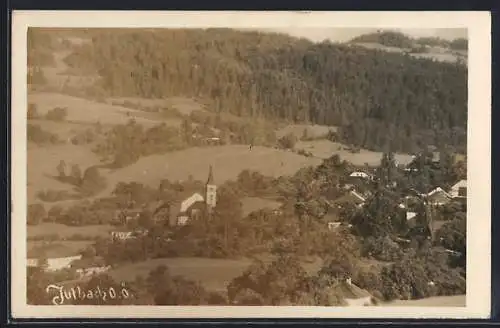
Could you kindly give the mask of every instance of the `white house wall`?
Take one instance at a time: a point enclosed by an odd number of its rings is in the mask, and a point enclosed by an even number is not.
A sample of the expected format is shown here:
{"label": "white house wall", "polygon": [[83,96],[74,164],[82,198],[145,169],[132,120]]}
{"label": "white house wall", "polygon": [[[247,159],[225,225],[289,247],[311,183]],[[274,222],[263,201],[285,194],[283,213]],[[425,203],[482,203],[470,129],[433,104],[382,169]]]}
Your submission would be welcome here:
{"label": "white house wall", "polygon": [[47,270],[53,271],[60,270],[66,268],[68,268],[73,261],[82,259],[80,254],[79,256],[75,256],[62,258],[50,258],[46,261],[48,262]]}

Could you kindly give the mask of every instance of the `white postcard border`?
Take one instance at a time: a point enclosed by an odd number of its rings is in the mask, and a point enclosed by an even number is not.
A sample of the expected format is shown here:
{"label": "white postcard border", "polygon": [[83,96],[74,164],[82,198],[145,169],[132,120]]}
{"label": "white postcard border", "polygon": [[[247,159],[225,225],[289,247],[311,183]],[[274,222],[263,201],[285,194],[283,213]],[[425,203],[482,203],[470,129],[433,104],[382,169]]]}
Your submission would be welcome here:
{"label": "white postcard border", "polygon": [[[97,318],[328,318],[485,318],[490,315],[491,255],[491,180],[491,147],[491,22],[489,12],[225,12],[200,12],[66,11],[14,11],[12,17],[12,126],[11,134],[12,146],[12,179],[11,260],[11,305],[13,318],[70,318],[74,317]],[[467,28],[469,37],[468,158],[467,267],[467,307],[365,307],[359,308],[337,307],[301,307],[297,306],[269,307],[161,306],[30,306],[26,304],[26,214],[27,158],[26,153],[27,63],[26,34],[28,26],[41,27],[138,27],[146,28],[161,27],[221,27],[267,29],[275,29],[295,27],[306,28],[327,28],[331,27],[354,28]]]}

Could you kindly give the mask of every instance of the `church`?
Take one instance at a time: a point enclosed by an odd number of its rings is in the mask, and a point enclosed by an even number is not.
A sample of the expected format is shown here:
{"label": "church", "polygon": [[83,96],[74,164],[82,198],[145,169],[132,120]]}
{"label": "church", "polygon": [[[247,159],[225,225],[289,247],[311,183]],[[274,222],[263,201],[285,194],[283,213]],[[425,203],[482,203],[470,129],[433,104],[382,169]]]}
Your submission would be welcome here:
{"label": "church", "polygon": [[212,212],[216,205],[217,197],[217,186],[215,185],[212,166],[210,166],[207,180],[203,191],[197,192],[191,192],[183,194],[180,201],[167,202],[155,210],[152,217],[157,221],[167,219],[170,226],[182,226],[187,224],[191,220],[201,219]]}

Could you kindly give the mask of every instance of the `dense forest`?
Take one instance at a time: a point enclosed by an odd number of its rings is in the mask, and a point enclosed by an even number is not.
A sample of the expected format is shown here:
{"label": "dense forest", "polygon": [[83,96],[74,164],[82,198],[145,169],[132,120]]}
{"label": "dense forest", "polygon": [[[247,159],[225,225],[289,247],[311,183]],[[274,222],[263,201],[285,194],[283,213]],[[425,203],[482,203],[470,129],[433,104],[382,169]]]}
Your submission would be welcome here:
{"label": "dense forest", "polygon": [[392,150],[414,152],[426,145],[452,145],[459,151],[465,151],[467,111],[467,67],[423,59],[415,59],[408,55],[366,49],[328,42],[316,43],[275,33],[244,32],[229,29],[111,30],[86,30],[92,42],[79,45],[66,61],[69,66],[98,72],[102,79],[89,91],[94,96],[133,96],[152,97],[187,96],[203,100],[214,111],[246,116],[284,119],[290,122],[308,122],[339,126],[341,140],[354,145],[376,150]]}

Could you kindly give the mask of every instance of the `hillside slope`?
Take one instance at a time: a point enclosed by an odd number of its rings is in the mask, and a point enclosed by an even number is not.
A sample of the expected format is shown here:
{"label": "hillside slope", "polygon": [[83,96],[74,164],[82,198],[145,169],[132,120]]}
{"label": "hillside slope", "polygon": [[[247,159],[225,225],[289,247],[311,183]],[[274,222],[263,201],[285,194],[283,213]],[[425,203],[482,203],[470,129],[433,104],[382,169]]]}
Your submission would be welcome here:
{"label": "hillside slope", "polygon": [[222,29],[104,30],[87,31],[93,43],[80,46],[66,60],[67,65],[97,72],[101,77],[89,93],[104,92],[107,96],[166,97],[178,96],[199,97],[206,99],[211,110],[245,116],[260,116],[283,119],[297,123],[309,122],[338,127],[342,141],[374,150],[384,150],[388,148],[399,151],[412,152],[428,144],[448,144],[464,150],[466,144],[467,96],[467,69],[460,65],[430,61],[400,54],[327,43],[314,43],[283,35]]}

